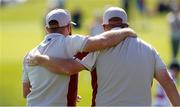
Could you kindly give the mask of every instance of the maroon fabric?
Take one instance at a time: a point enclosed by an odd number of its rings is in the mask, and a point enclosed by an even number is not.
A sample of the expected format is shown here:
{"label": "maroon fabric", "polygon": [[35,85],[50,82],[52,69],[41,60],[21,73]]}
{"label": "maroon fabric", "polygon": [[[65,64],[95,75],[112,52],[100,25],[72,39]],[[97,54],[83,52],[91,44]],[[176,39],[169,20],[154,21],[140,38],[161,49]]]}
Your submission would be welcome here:
{"label": "maroon fabric", "polygon": [[88,53],[89,52],[85,52],[81,53],[77,53],[74,57],[79,58],[77,59],[82,60]]}
{"label": "maroon fabric", "polygon": [[67,102],[68,104],[66,105],[71,106],[76,106],[76,100],[78,88],[78,74],[77,74],[70,76],[70,80],[68,89]]}
{"label": "maroon fabric", "polygon": [[[67,100],[67,105],[70,106],[76,106],[76,102],[78,87],[78,74],[75,74],[70,76],[70,80],[68,89]],[[85,57],[88,53],[78,53],[74,56],[77,58],[81,60],[81,59]]]}
{"label": "maroon fabric", "polygon": [[[93,92],[92,93],[92,106],[96,106],[96,102],[95,102],[97,91],[98,86],[97,81],[97,73],[95,68],[91,73],[91,77],[92,79],[91,84]],[[79,59],[80,59],[80,60],[84,58],[88,53],[79,53],[74,56]]]}
{"label": "maroon fabric", "polygon": [[97,91],[98,86],[97,81],[97,73],[95,68],[92,72],[91,70],[91,76],[92,80],[91,83],[93,92],[92,95],[92,106],[96,106],[96,102],[95,102]]}

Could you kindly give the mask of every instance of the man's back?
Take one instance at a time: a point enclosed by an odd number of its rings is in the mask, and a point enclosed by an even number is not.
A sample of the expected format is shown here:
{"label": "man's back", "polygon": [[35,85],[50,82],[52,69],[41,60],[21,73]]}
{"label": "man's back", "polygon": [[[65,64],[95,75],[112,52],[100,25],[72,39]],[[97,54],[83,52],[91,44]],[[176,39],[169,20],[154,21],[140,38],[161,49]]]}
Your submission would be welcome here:
{"label": "man's back", "polygon": [[[96,62],[95,68],[96,66],[97,76],[97,86],[98,86],[96,98],[96,105],[111,106],[121,105],[125,106],[138,105],[136,106],[145,105],[151,105],[151,88],[152,82],[154,75],[155,70],[160,68],[165,67],[165,66],[158,56],[155,50],[150,46],[148,44],[137,38],[128,38],[122,42],[118,45],[112,48],[101,51],[98,55],[94,53],[94,56],[98,57],[97,58],[95,64]],[[87,68],[88,62],[86,58],[85,58],[82,63],[87,63],[85,64],[84,64]]]}
{"label": "man's back", "polygon": [[[25,66],[23,74],[23,81],[29,81],[32,87],[32,89],[30,93],[27,97],[27,101],[29,106],[33,106],[31,105],[38,106],[62,106],[66,106],[68,102],[67,100],[69,81],[70,83],[70,77],[66,75],[58,75],[50,72],[46,69],[44,67],[38,66],[31,67],[26,65],[23,66]],[[50,34],[46,37],[44,41],[40,43],[37,47],[30,51],[29,55],[41,54],[45,54],[53,57],[62,58],[72,58],[80,49],[83,43],[84,42],[85,42],[83,38],[75,37],[65,37],[62,35],[54,33],[55,34]],[[74,44],[73,41],[76,42],[80,42],[75,44]],[[71,91],[76,91],[75,89]],[[29,57],[31,56],[26,56]]]}
{"label": "man's back", "polygon": [[[117,102],[114,104],[118,104],[127,105],[125,104],[133,105],[139,103],[138,105],[147,105],[151,104],[151,95],[150,97],[152,79],[153,79],[154,70],[155,62],[154,58],[153,53],[148,46],[144,45],[140,39],[128,38],[117,46],[113,48],[103,51],[99,56],[97,60],[97,64],[96,66],[99,83],[97,84],[102,84],[102,85],[101,87],[100,85],[98,90],[104,90],[102,91],[97,91],[101,94],[97,95],[97,103],[98,101],[98,97],[102,98],[105,93],[108,93],[111,98],[107,98],[107,100],[112,100],[107,102]],[[106,100],[101,100],[103,105],[104,103],[105,105]],[[108,92],[112,92],[114,96],[113,96]],[[103,97],[106,98],[106,96]]]}

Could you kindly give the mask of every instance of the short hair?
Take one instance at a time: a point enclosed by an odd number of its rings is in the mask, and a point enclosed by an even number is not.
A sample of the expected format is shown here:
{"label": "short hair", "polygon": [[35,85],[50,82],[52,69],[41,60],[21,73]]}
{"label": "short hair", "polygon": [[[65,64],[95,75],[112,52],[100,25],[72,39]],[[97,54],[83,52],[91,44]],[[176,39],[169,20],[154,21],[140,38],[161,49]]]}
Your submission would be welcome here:
{"label": "short hair", "polygon": [[[125,28],[130,26],[126,23],[122,23],[122,19],[118,17],[114,17],[110,19],[109,20],[109,24],[112,28],[117,27]],[[112,22],[114,23],[111,23]]]}
{"label": "short hair", "polygon": [[68,26],[68,25],[61,27],[59,27],[59,25],[58,21],[54,20],[51,20],[49,23],[49,28],[51,33],[55,33],[59,32],[60,29],[61,31],[65,29],[64,28]]}
{"label": "short hair", "polygon": [[49,27],[50,29],[53,28],[59,28],[59,24],[58,21],[54,20],[52,20],[47,23],[49,23]]}

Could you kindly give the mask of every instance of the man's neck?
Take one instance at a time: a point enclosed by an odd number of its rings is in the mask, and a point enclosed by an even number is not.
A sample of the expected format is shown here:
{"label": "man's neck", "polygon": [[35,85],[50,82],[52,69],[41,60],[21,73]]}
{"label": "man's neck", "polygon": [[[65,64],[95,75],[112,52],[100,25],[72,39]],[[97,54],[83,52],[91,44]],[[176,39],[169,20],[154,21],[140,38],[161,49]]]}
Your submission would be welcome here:
{"label": "man's neck", "polygon": [[48,33],[48,35],[55,34],[59,34],[65,36],[65,37],[69,35],[67,35],[59,32],[50,32],[52,33]]}
{"label": "man's neck", "polygon": [[123,28],[120,27],[113,27],[115,28],[111,28],[111,30],[118,30]]}

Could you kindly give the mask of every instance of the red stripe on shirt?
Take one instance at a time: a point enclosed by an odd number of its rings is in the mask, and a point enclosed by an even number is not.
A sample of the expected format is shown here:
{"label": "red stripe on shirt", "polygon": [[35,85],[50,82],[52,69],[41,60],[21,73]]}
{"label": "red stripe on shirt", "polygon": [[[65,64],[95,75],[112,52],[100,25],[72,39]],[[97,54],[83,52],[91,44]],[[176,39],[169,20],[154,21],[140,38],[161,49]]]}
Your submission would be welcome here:
{"label": "red stripe on shirt", "polygon": [[[70,80],[68,88],[67,101],[67,106],[76,106],[76,102],[78,87],[78,74],[77,74],[70,76]],[[85,57],[88,53],[78,53],[73,57],[75,57],[81,60],[81,59]]]}
{"label": "red stripe on shirt", "polygon": [[67,105],[70,106],[76,106],[76,101],[78,86],[78,74],[76,74],[71,76],[70,75],[70,80],[68,89],[67,100]]}
{"label": "red stripe on shirt", "polygon": [[91,76],[92,80],[91,83],[93,92],[92,95],[92,106],[96,106],[96,102],[95,99],[96,101],[97,90],[98,86],[97,81],[97,73],[95,68],[92,72],[91,70]]}

